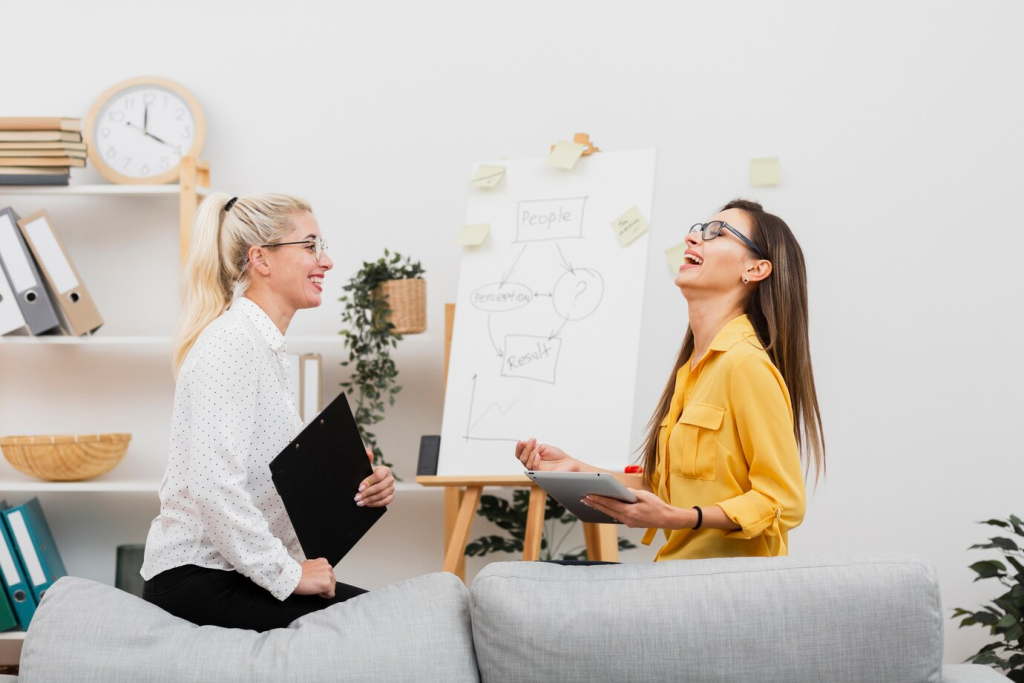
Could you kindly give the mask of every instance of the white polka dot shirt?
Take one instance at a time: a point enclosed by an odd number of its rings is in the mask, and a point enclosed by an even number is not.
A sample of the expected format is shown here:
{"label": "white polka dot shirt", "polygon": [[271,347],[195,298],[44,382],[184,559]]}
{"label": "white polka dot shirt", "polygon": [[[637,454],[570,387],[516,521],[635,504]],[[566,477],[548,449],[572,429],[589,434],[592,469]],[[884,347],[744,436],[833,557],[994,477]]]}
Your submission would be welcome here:
{"label": "white polka dot shirt", "polygon": [[[291,595],[301,579],[301,564],[305,559],[297,537],[270,475],[269,464],[303,427],[287,384],[287,361],[284,338],[274,323],[258,305],[245,297],[236,299],[231,308],[205,328],[183,362],[176,384],[168,466],[160,487],[161,514],[151,523],[141,575],[147,580],[168,569],[190,564],[208,568],[237,570],[281,600]],[[248,321],[259,331],[256,337]]]}

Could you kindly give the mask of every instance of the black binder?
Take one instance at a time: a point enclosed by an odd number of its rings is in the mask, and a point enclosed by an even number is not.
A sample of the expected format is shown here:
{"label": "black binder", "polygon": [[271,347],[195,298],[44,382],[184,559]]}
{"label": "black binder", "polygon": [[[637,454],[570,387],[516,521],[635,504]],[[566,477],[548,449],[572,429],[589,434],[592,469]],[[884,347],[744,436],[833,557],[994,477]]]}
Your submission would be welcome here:
{"label": "black binder", "polygon": [[334,567],[385,513],[387,508],[358,507],[353,499],[360,485],[373,471],[345,394],[341,392],[270,464],[272,479],[288,513],[304,553],[308,559],[326,558]]}

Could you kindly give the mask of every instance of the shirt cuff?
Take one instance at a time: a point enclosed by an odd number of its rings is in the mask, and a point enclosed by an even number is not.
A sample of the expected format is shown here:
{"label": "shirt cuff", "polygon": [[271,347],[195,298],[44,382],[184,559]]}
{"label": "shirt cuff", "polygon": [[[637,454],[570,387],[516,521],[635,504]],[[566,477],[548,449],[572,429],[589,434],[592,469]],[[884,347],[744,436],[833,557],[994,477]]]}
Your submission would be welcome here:
{"label": "shirt cuff", "polygon": [[298,586],[302,575],[302,568],[300,563],[289,557],[278,579],[267,589],[277,600],[282,601],[290,596]]}
{"label": "shirt cuff", "polygon": [[725,512],[726,516],[742,528],[726,534],[726,538],[734,538],[751,539],[757,537],[774,524],[776,520],[781,514],[781,508],[777,510],[772,508],[758,491],[749,491],[739,496],[717,504]]}

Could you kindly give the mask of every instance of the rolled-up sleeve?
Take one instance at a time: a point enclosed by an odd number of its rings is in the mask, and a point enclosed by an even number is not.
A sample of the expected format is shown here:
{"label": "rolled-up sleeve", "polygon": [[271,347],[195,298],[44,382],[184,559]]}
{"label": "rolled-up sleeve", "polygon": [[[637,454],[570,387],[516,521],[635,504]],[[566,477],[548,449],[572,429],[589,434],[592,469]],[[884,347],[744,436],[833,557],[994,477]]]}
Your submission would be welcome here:
{"label": "rolled-up sleeve", "polygon": [[740,442],[749,470],[750,489],[742,494],[718,503],[730,519],[741,527],[726,537],[750,539],[764,535],[771,555],[787,554],[782,532],[787,532],[802,523],[806,502],[806,495],[798,448],[793,430],[793,416],[785,383],[775,367],[764,356],[752,355],[746,357],[733,368],[731,376],[731,406],[734,412]]}
{"label": "rolled-up sleeve", "polygon": [[229,344],[211,346],[204,351],[191,375],[190,397],[193,417],[190,428],[190,454],[186,479],[190,495],[198,511],[204,530],[218,550],[234,569],[268,591],[280,601],[293,593],[301,577],[301,565],[291,556],[283,542],[272,533],[267,521],[246,488],[248,459],[257,430],[256,419],[259,383],[258,364],[244,361],[256,353],[251,346],[248,353],[240,353]]}

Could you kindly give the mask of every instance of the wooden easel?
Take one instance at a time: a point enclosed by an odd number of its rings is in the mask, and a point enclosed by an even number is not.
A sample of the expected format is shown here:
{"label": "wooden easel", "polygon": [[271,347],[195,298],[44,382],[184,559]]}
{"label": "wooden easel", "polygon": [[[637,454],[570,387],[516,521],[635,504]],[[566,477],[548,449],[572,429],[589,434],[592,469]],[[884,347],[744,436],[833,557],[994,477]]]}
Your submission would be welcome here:
{"label": "wooden easel", "polygon": [[[445,551],[442,571],[453,573],[465,581],[465,550],[484,487],[529,488],[530,492],[525,533],[523,559],[527,561],[539,560],[546,503],[546,492],[532,483],[525,475],[504,476],[418,476],[415,481],[422,486],[445,487]],[[584,535],[589,560],[618,561],[617,525],[583,523]],[[455,304],[445,304],[445,364],[444,375],[447,382],[454,318]]]}

